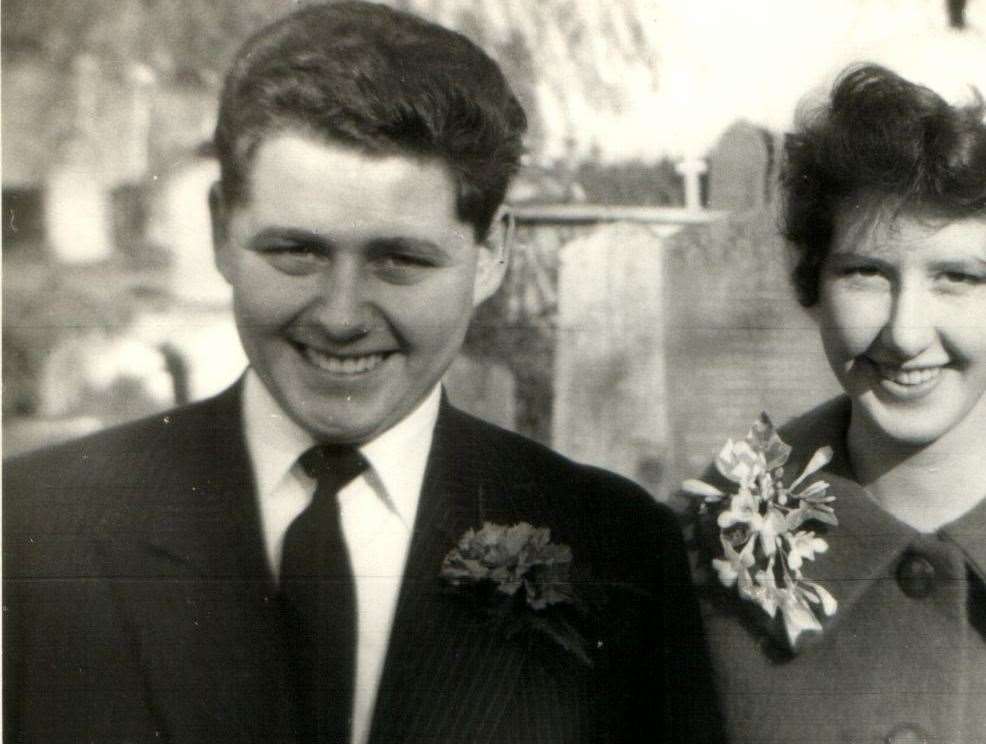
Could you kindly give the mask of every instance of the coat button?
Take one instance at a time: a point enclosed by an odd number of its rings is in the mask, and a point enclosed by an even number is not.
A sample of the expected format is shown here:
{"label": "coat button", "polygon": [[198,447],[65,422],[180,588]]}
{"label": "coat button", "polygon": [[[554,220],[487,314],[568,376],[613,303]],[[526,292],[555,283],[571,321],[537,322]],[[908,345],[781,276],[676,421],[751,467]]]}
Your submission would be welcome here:
{"label": "coat button", "polygon": [[903,724],[896,727],[885,737],[884,741],[888,744],[928,744],[929,738],[927,734],[921,727],[914,724]]}
{"label": "coat button", "polygon": [[909,552],[901,559],[897,572],[897,579],[902,591],[908,596],[915,599],[923,599],[931,594],[935,586],[935,567],[923,556],[917,553]]}

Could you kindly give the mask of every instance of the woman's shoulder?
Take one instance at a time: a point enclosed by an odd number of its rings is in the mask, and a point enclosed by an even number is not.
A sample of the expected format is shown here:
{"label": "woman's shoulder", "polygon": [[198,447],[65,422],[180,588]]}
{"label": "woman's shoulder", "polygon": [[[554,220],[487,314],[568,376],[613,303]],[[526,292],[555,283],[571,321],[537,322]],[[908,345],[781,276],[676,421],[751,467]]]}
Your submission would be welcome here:
{"label": "woman's shoulder", "polygon": [[817,447],[828,446],[836,447],[839,442],[844,441],[849,421],[851,402],[847,395],[839,395],[813,407],[783,423],[778,430],[782,439],[794,448],[794,455],[798,454],[798,449],[807,449],[813,452]]}

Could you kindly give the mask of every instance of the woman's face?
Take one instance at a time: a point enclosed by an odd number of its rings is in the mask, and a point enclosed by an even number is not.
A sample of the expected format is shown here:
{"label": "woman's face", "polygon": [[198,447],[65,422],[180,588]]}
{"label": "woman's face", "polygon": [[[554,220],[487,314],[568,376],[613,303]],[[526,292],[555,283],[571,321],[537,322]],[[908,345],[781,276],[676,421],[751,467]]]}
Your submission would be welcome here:
{"label": "woman's face", "polygon": [[830,365],[853,402],[853,413],[871,431],[907,446],[926,446],[959,426],[981,431],[986,419],[986,217],[946,221],[905,213],[893,215],[883,210],[864,215],[844,213],[837,222],[832,250],[821,271],[819,315],[823,343]]}

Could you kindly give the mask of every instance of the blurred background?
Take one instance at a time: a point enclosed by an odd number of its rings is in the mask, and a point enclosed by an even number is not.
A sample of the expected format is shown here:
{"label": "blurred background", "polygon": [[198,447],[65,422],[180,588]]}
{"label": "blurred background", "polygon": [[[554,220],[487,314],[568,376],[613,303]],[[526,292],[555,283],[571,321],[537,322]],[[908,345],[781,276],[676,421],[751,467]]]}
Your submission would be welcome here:
{"label": "blurred background", "polygon": [[[392,0],[394,6],[414,11],[467,34],[498,59],[530,115],[531,127],[524,169],[509,195],[517,225],[513,263],[504,290],[482,308],[446,384],[454,400],[473,412],[538,439],[578,459],[618,470],[664,499],[677,482],[699,470],[727,436],[741,436],[762,409],[780,422],[836,392],[810,318],[797,306],[787,282],[788,257],[777,235],[777,183],[783,140],[803,94],[822,95],[843,66],[858,59],[881,62],[955,100],[969,99],[971,84],[986,92],[986,0]],[[220,79],[236,48],[253,30],[297,6],[299,0],[4,0],[2,9],[3,321],[3,452],[7,455],[126,421],[217,392],[237,378],[245,364],[232,323],[228,290],[213,267],[205,193],[219,172],[210,145]]]}

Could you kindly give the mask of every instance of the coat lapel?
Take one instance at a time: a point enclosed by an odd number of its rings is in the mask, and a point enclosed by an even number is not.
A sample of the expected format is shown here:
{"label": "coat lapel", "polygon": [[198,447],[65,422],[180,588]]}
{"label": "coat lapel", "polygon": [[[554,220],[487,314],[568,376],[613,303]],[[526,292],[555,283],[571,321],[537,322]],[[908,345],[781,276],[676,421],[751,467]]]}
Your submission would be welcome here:
{"label": "coat lapel", "polygon": [[159,440],[145,460],[133,468],[144,477],[139,498],[130,498],[134,511],[107,514],[101,523],[99,551],[145,670],[149,703],[174,741],[290,741],[289,706],[284,686],[283,649],[274,584],[266,564],[254,495],[254,485],[240,425],[239,385],[211,401],[179,411],[163,420]]}
{"label": "coat lapel", "polygon": [[474,424],[443,400],[425,477],[383,677],[376,702],[371,742],[397,742],[410,740],[483,742],[491,740],[516,688],[525,659],[522,644],[505,642],[474,607],[447,592],[438,579],[443,558],[468,528],[480,526],[484,520],[501,521],[497,515],[510,512],[510,494],[500,476],[503,466],[479,440]]}

